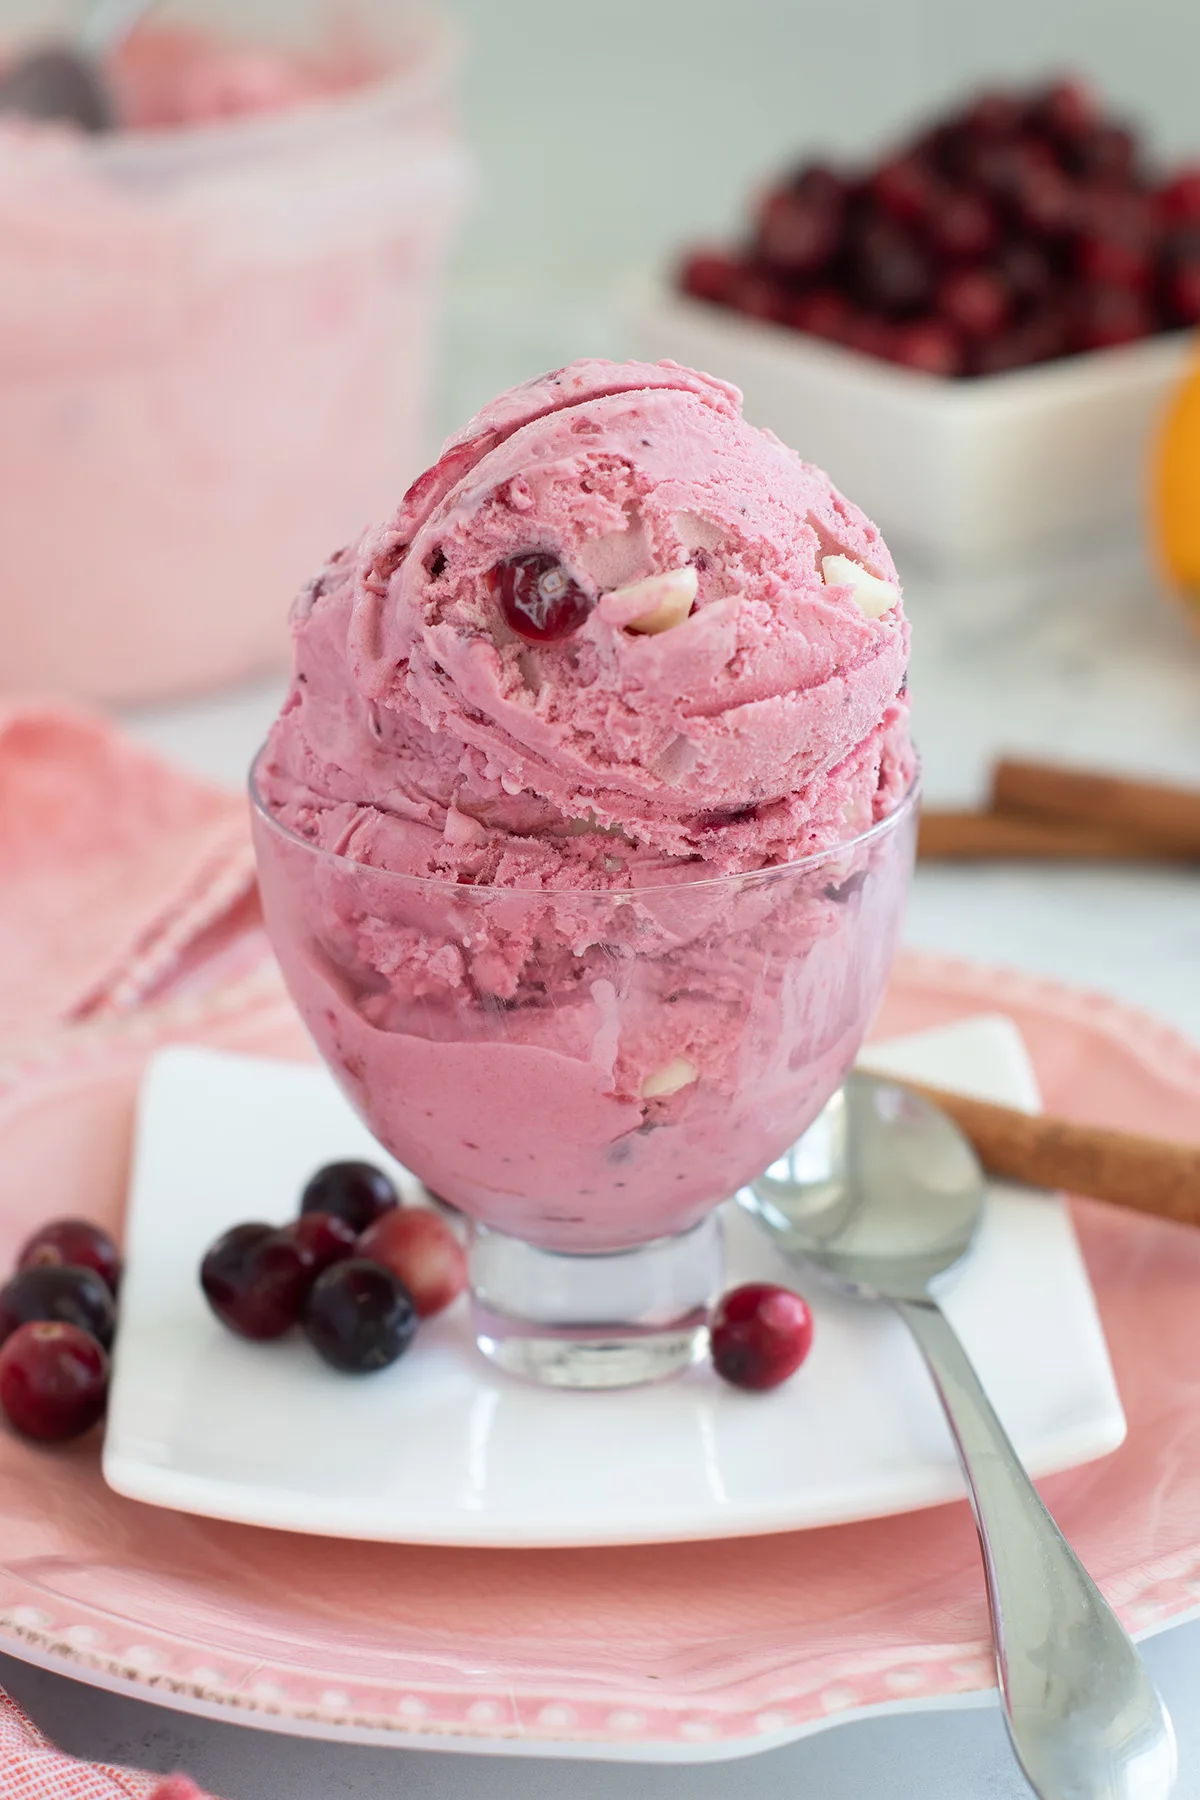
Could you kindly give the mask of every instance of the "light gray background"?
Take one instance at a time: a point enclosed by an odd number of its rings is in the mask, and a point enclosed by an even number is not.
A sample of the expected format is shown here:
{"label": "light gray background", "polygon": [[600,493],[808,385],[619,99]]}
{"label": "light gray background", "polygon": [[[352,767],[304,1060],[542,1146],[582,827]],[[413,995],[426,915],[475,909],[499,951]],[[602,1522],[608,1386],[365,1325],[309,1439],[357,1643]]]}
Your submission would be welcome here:
{"label": "light gray background", "polygon": [[[687,239],[735,230],[746,194],[767,172],[811,151],[867,154],[966,83],[1078,65],[1146,126],[1161,151],[1200,150],[1200,8],[1191,0],[1013,0],[989,8],[958,0],[460,0],[454,9],[475,40],[466,75],[466,123],[480,163],[479,200],[453,271],[444,329],[438,424],[446,432],[498,388],[577,354],[621,351],[620,294]],[[558,1800],[567,1790],[582,1800],[864,1800],[1017,1800],[1027,1792],[1013,1770],[995,1709],[888,1718],[845,1727],[755,1760],[674,1771],[518,1762],[324,1746],[196,1720],[93,1692],[0,1657],[0,1679],[66,1749],[161,1769],[184,1767],[228,1800]],[[914,624],[913,692],[930,793],[945,802],[971,796],[994,749],[1067,750],[1083,759],[1195,778],[1200,772],[1200,641],[1163,600],[1135,549],[1126,558],[1037,568],[998,579],[985,569],[941,585],[905,570]],[[1150,1007],[1200,1038],[1200,892],[1191,873],[923,869],[917,878],[908,928],[909,943],[1060,976]],[[202,705],[137,715],[128,723],[147,740],[216,778],[238,780],[279,697],[270,682]],[[1200,1800],[1200,1624],[1181,1627],[1146,1647],[1179,1725],[1184,1756],[1179,1800]],[[192,11],[281,17],[311,0],[192,0]],[[0,25],[47,15],[51,0],[0,0]]]}

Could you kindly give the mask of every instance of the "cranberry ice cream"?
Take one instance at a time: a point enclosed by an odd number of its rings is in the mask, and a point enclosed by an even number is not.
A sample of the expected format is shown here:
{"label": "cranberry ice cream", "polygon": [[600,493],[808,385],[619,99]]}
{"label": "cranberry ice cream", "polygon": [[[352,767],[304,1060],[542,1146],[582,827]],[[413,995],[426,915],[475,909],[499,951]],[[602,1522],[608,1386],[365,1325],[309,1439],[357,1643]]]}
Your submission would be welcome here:
{"label": "cranberry ice cream", "polygon": [[913,773],[905,679],[908,633],[893,563],[875,528],[792,450],[744,421],[735,389],[677,366],[582,362],[511,392],[483,411],[409,491],[393,521],[332,559],[295,606],[295,680],[257,768],[259,854],[268,919],[285,974],[319,1046],[382,1141],[442,1195],[499,1229],[557,1248],[609,1248],[679,1231],[770,1161],[812,1118],[851,1063],[887,976],[906,884]]}

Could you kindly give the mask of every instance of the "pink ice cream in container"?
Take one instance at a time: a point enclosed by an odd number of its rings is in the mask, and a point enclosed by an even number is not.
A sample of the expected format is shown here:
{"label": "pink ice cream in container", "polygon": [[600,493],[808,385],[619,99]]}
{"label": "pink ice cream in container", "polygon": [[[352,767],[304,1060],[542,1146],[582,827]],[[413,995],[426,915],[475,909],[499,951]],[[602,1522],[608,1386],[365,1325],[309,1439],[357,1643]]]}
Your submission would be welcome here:
{"label": "pink ice cream in container", "polygon": [[119,704],[196,692],[286,664],[287,638],[277,594],[293,590],[330,545],[381,515],[424,454],[433,324],[442,267],[467,195],[467,168],[453,113],[458,38],[438,20],[392,0],[292,0],[252,25],[243,0],[175,0],[152,13],[108,64],[120,127],[98,135],[5,115],[0,134],[0,693],[56,691]]}
{"label": "pink ice cream in container", "polygon": [[640,1382],[682,1369],[697,1356],[720,1273],[720,1206],[809,1127],[849,1070],[883,993],[899,932],[913,852],[916,780],[906,683],[908,629],[893,561],[874,526],[791,448],[745,421],[736,389],[678,365],[582,361],[515,389],[485,408],[410,488],[393,519],[329,561],[294,605],[292,686],[253,772],[254,827],[267,924],[288,985],[322,1056],[380,1142],[468,1221],[473,1323],[480,1348],[512,1373],[582,1388]]}

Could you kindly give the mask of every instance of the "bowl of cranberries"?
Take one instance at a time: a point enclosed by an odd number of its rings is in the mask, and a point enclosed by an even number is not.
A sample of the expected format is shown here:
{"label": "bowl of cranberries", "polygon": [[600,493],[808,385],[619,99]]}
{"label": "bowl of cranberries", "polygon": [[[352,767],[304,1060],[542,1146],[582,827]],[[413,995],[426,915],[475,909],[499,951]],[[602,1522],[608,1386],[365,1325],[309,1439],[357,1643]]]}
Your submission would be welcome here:
{"label": "bowl of cranberries", "polygon": [[632,323],[639,353],[709,368],[742,386],[749,416],[802,447],[899,542],[934,563],[1023,556],[1134,523],[1139,515],[1153,421],[1188,364],[1191,331],[1200,324],[1200,162],[1164,171],[1151,166],[1134,131],[1077,81],[1062,80],[1030,91],[983,91],[862,169],[807,161],[764,191],[740,243],[694,247],[678,261],[672,282],[636,303]]}

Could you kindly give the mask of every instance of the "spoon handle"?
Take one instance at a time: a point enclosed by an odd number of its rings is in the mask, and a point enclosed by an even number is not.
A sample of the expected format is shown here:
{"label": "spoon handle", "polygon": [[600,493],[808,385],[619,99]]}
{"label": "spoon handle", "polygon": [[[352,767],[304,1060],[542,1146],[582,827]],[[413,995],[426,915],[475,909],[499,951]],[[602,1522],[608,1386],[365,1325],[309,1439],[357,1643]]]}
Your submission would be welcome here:
{"label": "spoon handle", "polygon": [[1164,1706],[1131,1640],[1055,1524],[1019,1460],[955,1332],[934,1301],[898,1301],[897,1308],[917,1340],[941,1397],[965,1474],[981,1542],[1000,1689],[1013,1748],[1039,1800],[1167,1800],[1176,1782],[1175,1736]]}

